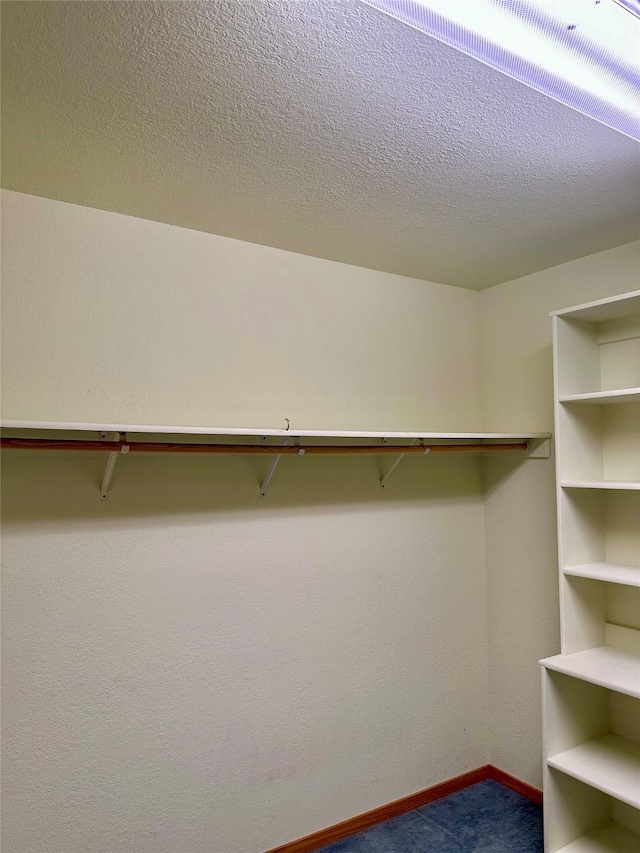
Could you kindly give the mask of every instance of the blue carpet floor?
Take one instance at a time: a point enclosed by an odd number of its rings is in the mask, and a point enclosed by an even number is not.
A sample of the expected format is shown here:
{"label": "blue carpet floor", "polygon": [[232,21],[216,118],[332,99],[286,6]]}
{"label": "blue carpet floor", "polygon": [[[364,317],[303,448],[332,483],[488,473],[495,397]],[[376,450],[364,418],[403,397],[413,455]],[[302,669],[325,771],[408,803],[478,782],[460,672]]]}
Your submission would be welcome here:
{"label": "blue carpet floor", "polygon": [[526,799],[493,781],[485,781],[385,822],[323,848],[317,853],[543,853],[542,819],[541,808]]}

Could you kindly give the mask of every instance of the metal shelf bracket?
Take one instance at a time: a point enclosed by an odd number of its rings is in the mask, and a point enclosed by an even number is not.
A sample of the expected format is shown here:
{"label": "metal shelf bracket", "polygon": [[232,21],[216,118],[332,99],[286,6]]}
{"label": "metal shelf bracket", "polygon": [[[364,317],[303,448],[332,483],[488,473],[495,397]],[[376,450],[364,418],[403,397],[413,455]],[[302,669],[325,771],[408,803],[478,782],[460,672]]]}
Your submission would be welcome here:
{"label": "metal shelf bracket", "polygon": [[[397,467],[406,454],[400,453],[395,459],[389,468],[380,480],[380,488],[384,490],[389,477]],[[410,444],[411,447],[421,443],[422,439],[416,438]],[[430,448],[425,448],[425,454],[430,452]],[[386,443],[385,438],[382,443]]]}
{"label": "metal shelf bracket", "polygon": [[[110,452],[108,458],[100,490],[100,499],[104,501],[108,500],[108,494],[116,463],[120,454],[125,454],[129,452],[129,446],[124,444],[116,451]],[[116,441],[126,441],[126,435],[121,434],[117,434]],[[106,433],[100,433],[100,439],[108,437]]]}
{"label": "metal shelf bracket", "polygon": [[528,452],[527,454],[528,458],[539,458],[548,459],[551,455],[551,442],[550,438],[536,438],[528,440]]}
{"label": "metal shelf bracket", "polygon": [[[262,499],[266,498],[269,485],[281,458],[281,455],[277,455],[272,459],[264,479],[260,487],[260,498]],[[283,447],[287,445],[291,439],[287,436],[282,443]],[[299,438],[295,438],[294,443],[299,444]],[[304,454],[304,449],[300,449],[299,455]],[[263,438],[263,443],[266,443],[266,437]]]}

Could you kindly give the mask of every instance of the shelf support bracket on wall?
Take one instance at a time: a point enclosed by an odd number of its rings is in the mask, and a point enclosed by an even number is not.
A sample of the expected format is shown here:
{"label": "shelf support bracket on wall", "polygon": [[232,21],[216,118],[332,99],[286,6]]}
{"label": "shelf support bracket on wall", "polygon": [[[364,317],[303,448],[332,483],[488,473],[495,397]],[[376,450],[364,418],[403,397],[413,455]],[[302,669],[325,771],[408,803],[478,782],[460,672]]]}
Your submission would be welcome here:
{"label": "shelf support bracket on wall", "polygon": [[[267,496],[267,490],[276,469],[281,458],[281,455],[277,455],[272,459],[264,479],[260,487],[260,498],[263,499]],[[290,439],[288,436],[282,443],[283,448],[289,443]],[[299,444],[299,438],[295,440]]]}
{"label": "shelf support bracket on wall", "polygon": [[[397,467],[406,454],[402,453],[397,456],[392,464],[385,474],[381,477],[380,482],[380,488],[384,490],[389,477]],[[423,440],[418,438],[413,440],[410,444],[410,446],[414,446],[420,443]],[[425,448],[425,453],[429,453],[429,448]]]}
{"label": "shelf support bracket on wall", "polygon": [[539,458],[548,459],[551,455],[551,438],[535,438],[528,440],[528,449],[527,458]]}
{"label": "shelf support bracket on wall", "polygon": [[[124,444],[116,451],[110,452],[108,458],[106,467],[100,490],[100,499],[103,501],[108,500],[108,494],[116,463],[120,455],[128,453],[129,449],[128,445]],[[126,436],[121,434],[117,434],[116,441],[126,441]],[[100,438],[107,438],[107,434],[101,432]]]}

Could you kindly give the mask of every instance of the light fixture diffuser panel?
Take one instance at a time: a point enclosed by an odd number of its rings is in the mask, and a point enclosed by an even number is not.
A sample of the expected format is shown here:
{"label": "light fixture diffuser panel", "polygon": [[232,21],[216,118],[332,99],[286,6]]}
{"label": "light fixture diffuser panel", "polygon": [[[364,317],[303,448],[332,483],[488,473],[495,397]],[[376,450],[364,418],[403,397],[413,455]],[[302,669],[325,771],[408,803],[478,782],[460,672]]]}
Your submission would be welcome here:
{"label": "light fixture diffuser panel", "polygon": [[361,0],[366,4],[477,59],[540,92],[636,140],[640,140],[640,19],[633,11],[640,4],[635,0],[522,0]]}

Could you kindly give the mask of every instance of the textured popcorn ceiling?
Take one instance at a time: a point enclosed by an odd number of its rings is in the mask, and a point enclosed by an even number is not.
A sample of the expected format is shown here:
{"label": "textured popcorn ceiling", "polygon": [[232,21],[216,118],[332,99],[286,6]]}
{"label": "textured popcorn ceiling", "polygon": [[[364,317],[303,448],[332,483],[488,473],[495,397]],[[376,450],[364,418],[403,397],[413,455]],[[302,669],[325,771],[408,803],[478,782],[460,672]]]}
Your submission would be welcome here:
{"label": "textured popcorn ceiling", "polygon": [[640,186],[637,144],[353,0],[215,0],[211,2],[2,2],[2,184],[10,189],[119,212],[414,277],[478,289],[635,239],[638,235]]}

